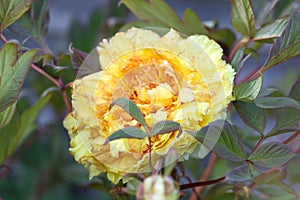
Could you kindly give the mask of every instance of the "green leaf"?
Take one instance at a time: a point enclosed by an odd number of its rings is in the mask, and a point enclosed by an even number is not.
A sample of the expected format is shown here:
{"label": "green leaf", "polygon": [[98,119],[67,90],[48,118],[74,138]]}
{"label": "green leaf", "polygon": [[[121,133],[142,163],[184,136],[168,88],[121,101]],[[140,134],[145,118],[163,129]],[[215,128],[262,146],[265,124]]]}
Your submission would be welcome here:
{"label": "green leaf", "polygon": [[38,50],[30,50],[26,52],[18,58],[18,45],[11,43],[6,43],[0,51],[0,61],[1,59],[0,68],[0,112],[4,111],[7,107],[13,104],[17,99],[22,86],[26,75],[28,71],[33,57]]}
{"label": "green leaf", "polygon": [[274,9],[277,5],[280,0],[274,0],[270,2],[266,2],[260,3],[260,8],[258,13],[257,11],[257,16],[256,21],[259,26],[264,25],[267,23],[269,23],[274,19],[280,18],[278,17],[280,16],[274,17],[273,15]]}
{"label": "green leaf", "polygon": [[38,64],[39,63],[41,62],[41,65],[38,66],[40,66],[49,65],[47,64],[52,64],[54,59],[53,55],[45,53],[45,55],[43,52],[42,54],[38,54],[34,56],[33,61],[33,62]]}
{"label": "green leaf", "polygon": [[271,88],[263,88],[260,92],[258,98],[261,97],[271,96],[274,97],[279,96],[283,96],[283,95],[279,89],[270,87]]}
{"label": "green leaf", "polygon": [[273,129],[267,134],[266,133],[266,137],[270,137],[281,134],[287,133],[289,132],[298,130],[299,128],[292,127],[299,122],[300,118],[300,112],[295,110],[291,108],[280,108],[276,113],[275,111],[276,123]]}
{"label": "green leaf", "polygon": [[249,160],[256,165],[264,167],[276,167],[280,166],[284,164],[296,156],[296,154],[292,152],[292,150],[288,148],[288,146],[282,143],[278,142],[270,142],[268,143],[262,144],[259,148],[250,155],[248,159]]}
{"label": "green leaf", "polygon": [[154,125],[150,134],[150,136],[153,136],[159,134],[164,134],[176,131],[180,130],[179,131],[179,135],[182,132],[180,124],[176,122],[167,120],[163,120],[163,121],[158,122]]}
{"label": "green leaf", "polygon": [[253,46],[253,48],[246,48],[244,53],[246,54],[244,55],[250,55],[253,56],[257,61],[259,58],[259,56],[257,52],[257,49],[261,47],[257,46],[254,46],[255,45],[259,43],[253,43],[252,47]]}
{"label": "green leaf", "polygon": [[294,84],[291,89],[291,91],[290,91],[288,96],[291,98],[296,99],[294,100],[300,101],[300,77],[299,77]]}
{"label": "green leaf", "polygon": [[35,105],[30,108],[26,109],[22,114],[18,111],[14,114],[13,118],[9,124],[0,130],[0,164],[2,164],[8,157],[12,155],[15,151],[24,141],[36,127],[35,128],[34,122],[39,112],[45,105],[50,99],[52,95],[52,92],[46,91],[45,90],[45,94],[37,101]]}
{"label": "green leaf", "polygon": [[216,41],[217,41],[222,44],[226,45],[228,47],[232,47],[234,43],[236,40],[236,38],[233,32],[229,29],[221,29],[217,30],[211,29],[209,35],[210,33],[210,38],[211,38]]}
{"label": "green leaf", "polygon": [[289,193],[284,189],[279,186],[271,185],[258,185],[260,186],[255,188],[257,194],[257,191],[259,191],[258,195],[260,196],[254,199],[252,198],[254,200],[259,200],[263,199],[260,197],[264,196],[266,200],[293,200],[298,199],[296,196]]}
{"label": "green leaf", "polygon": [[1,32],[17,20],[29,9],[31,4],[33,0],[1,0],[0,15],[0,32]]}
{"label": "green leaf", "polygon": [[197,34],[201,34],[206,35],[208,34],[206,29],[196,14],[189,8],[188,8],[184,11],[183,16],[183,18],[180,29],[178,29],[179,31],[188,35]]}
{"label": "green leaf", "polygon": [[[68,68],[69,67],[63,66],[58,66],[59,58],[59,57],[55,59],[56,62],[54,62],[54,59],[53,55],[49,54],[39,54],[34,56],[34,63],[45,71],[45,72],[54,77],[58,77],[61,73],[62,72]],[[57,64],[54,64],[55,63]]]}
{"label": "green leaf", "polygon": [[14,114],[16,106],[16,103],[15,103],[11,105],[4,110],[5,111],[0,112],[0,130],[10,122]]}
{"label": "green leaf", "polygon": [[[207,126],[202,128],[196,133],[195,138],[204,145],[207,146],[214,145],[213,150],[213,151],[221,157],[227,160],[235,161],[236,162],[243,161],[245,160],[247,156],[245,152],[244,153],[244,148],[242,143],[234,127],[229,124],[228,122],[220,120],[211,123]],[[218,136],[220,137],[214,137],[219,135],[213,135],[212,136],[208,135],[209,131],[210,131],[215,134],[216,132],[222,133]]]}
{"label": "green leaf", "polygon": [[158,27],[162,27],[163,26],[159,23],[154,22],[142,21],[132,21],[128,23],[121,27],[120,31],[126,31],[131,28],[133,27],[140,28]]}
{"label": "green leaf", "polygon": [[239,166],[235,168],[226,175],[226,180],[232,183],[238,183],[242,182],[244,183],[248,181],[252,181],[253,175],[253,173],[258,174],[260,173],[255,169],[252,169],[252,171],[250,171],[249,166],[246,164]]}
{"label": "green leaf", "polygon": [[66,66],[50,65],[46,65],[41,68],[48,74],[54,77],[57,77],[58,78],[64,70],[68,69],[68,67]]}
{"label": "green leaf", "polygon": [[[275,126],[265,137],[269,137],[289,132],[291,128],[294,129],[293,126],[298,123],[299,123],[300,119],[300,112],[294,109],[285,107],[286,108],[279,108],[276,112],[275,114],[276,118],[276,122]],[[288,97],[289,97],[298,101],[299,103],[300,99],[300,77],[295,83],[289,93]],[[296,128],[294,131],[297,130]]]}
{"label": "green leaf", "polygon": [[[153,27],[153,23],[156,27],[169,28],[173,28],[187,35],[198,34],[203,34],[207,35],[207,32],[204,26],[199,19],[195,13],[190,9],[186,9],[183,15],[183,20],[162,0],[153,0],[149,1],[143,0],[121,0],[121,2],[127,6],[136,16],[145,22],[149,23],[148,27]],[[144,23],[143,26],[147,26]]]}
{"label": "green leaf", "polygon": [[271,49],[268,57],[262,68],[264,70],[268,69],[273,66],[300,54],[300,10],[296,9],[294,13],[291,16],[284,30],[281,35],[276,41],[273,45]]}
{"label": "green leaf", "polygon": [[297,101],[291,98],[287,97],[260,97],[255,99],[255,104],[260,107],[263,108],[268,108],[270,109],[287,107],[292,108],[299,111],[300,113],[300,102]]}
{"label": "green leaf", "polygon": [[288,176],[288,182],[293,185],[296,184],[300,183],[300,175],[299,170],[300,162],[300,158],[299,156],[289,162],[287,166]]}
{"label": "green leaf", "polygon": [[244,56],[244,52],[245,48],[240,48],[235,54],[232,60],[231,65],[235,70],[237,73],[243,65],[245,63],[241,64],[239,63],[241,63]]}
{"label": "green leaf", "polygon": [[286,178],[287,172],[285,169],[279,168],[274,168],[274,169],[264,172],[253,178],[253,182],[255,182],[257,184],[270,184],[281,181]]}
{"label": "green leaf", "polygon": [[264,41],[269,41],[270,39],[274,39],[280,37],[286,26],[288,21],[288,18],[286,17],[282,17],[284,18],[280,18],[264,26],[257,32],[255,36],[252,40],[257,41],[266,42]]}
{"label": "green leaf", "polygon": [[233,104],[235,107],[239,115],[245,124],[257,131],[262,135],[264,134],[264,130],[266,125],[266,115],[265,110],[255,105],[255,103],[238,101],[234,101]]}
{"label": "green leaf", "polygon": [[30,9],[26,14],[22,16],[18,22],[31,33],[31,35],[38,39],[40,42],[44,43],[43,39],[44,40],[48,30],[49,20],[50,16],[49,15],[49,1],[47,0],[41,0],[37,1],[33,1],[33,2]]}
{"label": "green leaf", "polygon": [[296,0],[287,0],[283,1],[279,0],[279,1],[276,5],[274,9],[273,16],[273,18],[278,18],[284,15],[291,14],[292,11],[296,8],[297,8],[299,2]]}
{"label": "green leaf", "polygon": [[245,82],[235,86],[234,89],[234,95],[237,100],[248,101],[253,101],[258,95],[262,87],[263,80],[261,75],[260,77],[257,78],[249,82]]}
{"label": "green leaf", "polygon": [[129,126],[122,129],[116,131],[111,134],[106,140],[104,144],[106,144],[111,141],[118,139],[127,138],[143,139],[149,136],[148,135],[148,134],[139,128],[130,126]]}
{"label": "green leaf", "polygon": [[233,184],[225,183],[220,183],[215,185],[214,185],[208,189],[208,190],[205,194],[203,198],[203,199],[208,200],[221,200],[219,199],[226,200],[231,200],[235,198],[235,196],[233,192],[234,190],[234,186]]}
{"label": "green leaf", "polygon": [[235,30],[240,33],[244,36],[248,37],[252,37],[255,35],[256,31],[256,22],[254,14],[250,0],[231,0],[232,5],[231,16],[231,23]]}
{"label": "green leaf", "polygon": [[128,113],[144,127],[147,132],[148,130],[147,125],[144,117],[141,111],[136,105],[135,103],[130,100],[126,98],[117,98],[111,103],[110,108],[110,109],[115,105],[117,105],[121,107]]}

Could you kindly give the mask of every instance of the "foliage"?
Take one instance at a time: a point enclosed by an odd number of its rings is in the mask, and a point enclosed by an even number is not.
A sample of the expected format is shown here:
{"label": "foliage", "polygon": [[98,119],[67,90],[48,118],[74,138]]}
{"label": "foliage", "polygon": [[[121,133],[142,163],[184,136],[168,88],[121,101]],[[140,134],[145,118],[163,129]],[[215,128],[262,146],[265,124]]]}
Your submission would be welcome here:
{"label": "foliage", "polygon": [[[101,37],[108,37],[120,30],[126,30],[133,26],[140,27],[172,28],[186,35],[204,34],[217,41],[224,48],[224,58],[236,71],[233,102],[229,106],[227,120],[213,122],[192,134],[200,143],[207,144],[215,142],[209,139],[203,142],[208,129],[222,132],[210,155],[201,160],[190,160],[168,166],[158,173],[172,176],[179,186],[184,197],[196,198],[196,192],[204,199],[298,199],[300,188],[294,185],[300,182],[299,163],[300,146],[297,141],[300,133],[300,74],[289,92],[264,87],[264,73],[283,62],[300,55],[300,15],[299,6],[291,12],[291,8],[299,2],[295,0],[281,1],[260,1],[261,7],[254,11],[255,1],[245,0],[231,0],[231,27],[224,29],[217,26],[209,26],[207,22],[201,20],[192,9],[187,8],[181,17],[164,0],[125,0],[109,2],[106,9],[101,8],[90,14],[87,26],[75,20],[70,29],[70,38],[73,44],[69,51],[55,55],[48,46],[47,37],[49,18],[49,2],[45,0],[36,1],[26,0],[2,0],[0,8],[0,34],[3,42],[0,53],[0,199],[86,199],[133,198],[142,179],[152,174],[131,174],[132,181],[126,185],[121,183],[114,185],[109,182],[104,174],[88,181],[88,172],[73,160],[68,153],[69,142],[61,122],[65,115],[73,109],[70,103],[70,86],[75,77],[75,72]],[[122,138],[149,139],[159,134],[164,134],[175,131],[183,132],[179,123],[167,120],[158,122],[150,128],[139,108],[130,100],[123,98],[113,100],[111,107],[119,106],[140,124],[141,128],[128,126],[113,133],[106,139],[106,143]],[[7,30],[13,23],[37,41],[37,46],[27,46],[25,41],[19,42],[8,34]],[[247,64],[249,59],[256,57],[263,59],[260,48],[265,45],[270,48],[268,57],[261,64],[251,68]],[[128,21],[129,10],[138,18],[134,21]],[[197,186],[207,186],[199,190],[186,190]],[[117,20],[113,24],[109,23],[112,17]],[[285,82],[291,81],[285,76]]]}

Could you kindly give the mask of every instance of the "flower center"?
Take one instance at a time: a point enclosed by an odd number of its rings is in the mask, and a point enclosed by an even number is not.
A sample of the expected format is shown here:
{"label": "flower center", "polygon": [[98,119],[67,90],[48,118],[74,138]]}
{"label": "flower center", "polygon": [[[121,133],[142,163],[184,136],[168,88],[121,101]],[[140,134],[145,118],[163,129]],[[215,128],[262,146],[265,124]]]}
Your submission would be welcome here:
{"label": "flower center", "polygon": [[[163,120],[174,120],[184,124],[183,128],[199,127],[202,113],[206,112],[207,108],[199,111],[199,117],[194,119],[192,123],[187,123],[190,114],[183,113],[191,107],[195,108],[192,112],[197,112],[202,105],[196,104],[196,101],[207,100],[208,91],[205,83],[204,83],[200,73],[191,65],[179,56],[164,50],[150,49],[141,49],[130,52],[119,57],[106,67],[104,72],[98,83],[95,95],[96,105],[96,114],[100,123],[104,128],[101,132],[106,137],[113,132],[128,126],[142,126],[120,107],[116,106],[109,110],[109,104],[115,99],[122,97],[132,100],[140,109],[145,117],[147,123],[151,128],[156,123]],[[147,139],[143,140],[131,139],[124,139],[125,150],[132,152],[146,152],[149,150]],[[176,134],[171,132],[170,134],[160,135],[152,138],[153,148],[159,149],[167,145]]]}

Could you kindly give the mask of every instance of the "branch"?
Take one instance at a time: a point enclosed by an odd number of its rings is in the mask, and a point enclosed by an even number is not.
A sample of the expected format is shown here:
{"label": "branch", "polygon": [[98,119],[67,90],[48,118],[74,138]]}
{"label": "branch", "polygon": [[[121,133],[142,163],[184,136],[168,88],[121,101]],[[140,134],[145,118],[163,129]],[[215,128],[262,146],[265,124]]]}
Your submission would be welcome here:
{"label": "branch", "polygon": [[265,139],[263,135],[262,134],[260,139],[255,146],[252,151],[251,154],[258,149],[261,144],[264,140]]}
{"label": "branch", "polygon": [[298,131],[296,132],[282,143],[287,144],[289,143],[293,140],[298,136],[300,135],[300,131]]}
{"label": "branch", "polygon": [[0,36],[4,43],[8,43],[8,41],[6,37],[1,33],[1,35]]}
{"label": "branch", "polygon": [[187,184],[180,185],[180,189],[182,190],[196,187],[205,186],[215,184],[220,182],[224,180],[226,178],[225,176],[214,180],[205,181],[201,181]]}
{"label": "branch", "polygon": [[234,57],[236,53],[242,46],[250,41],[250,39],[245,40],[241,39],[235,44],[235,45],[230,53],[229,57],[228,58],[229,61],[231,62]]}

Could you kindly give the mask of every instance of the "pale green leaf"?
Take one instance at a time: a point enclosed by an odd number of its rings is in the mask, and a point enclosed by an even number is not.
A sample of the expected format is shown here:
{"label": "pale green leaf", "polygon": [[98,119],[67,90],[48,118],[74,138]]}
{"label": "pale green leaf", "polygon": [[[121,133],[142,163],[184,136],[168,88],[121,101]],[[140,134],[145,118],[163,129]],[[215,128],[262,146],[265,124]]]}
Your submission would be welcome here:
{"label": "pale green leaf", "polygon": [[262,87],[263,80],[261,75],[260,77],[256,78],[256,79],[249,82],[245,82],[235,86],[234,89],[234,97],[238,100],[249,101],[253,101],[258,95]]}
{"label": "pale green leaf", "polygon": [[6,43],[0,51],[0,61],[1,59],[0,66],[0,112],[4,110],[9,106],[14,103],[17,99],[25,78],[30,66],[33,57],[38,50],[30,50],[26,52],[17,59],[18,45],[11,43]]}
{"label": "pale green leaf", "polygon": [[153,27],[154,24],[156,28],[157,27],[168,28],[173,28],[180,32],[181,32],[187,35],[198,34],[208,34],[204,26],[199,19],[195,13],[190,9],[186,9],[183,15],[183,20],[162,0],[153,0],[149,1],[141,0],[121,0],[121,2],[125,4],[135,15],[146,23],[142,23],[144,28],[148,22],[149,23],[149,27]]}
{"label": "pale green leaf", "polygon": [[238,101],[234,101],[233,105],[234,105],[239,115],[245,124],[257,131],[262,135],[264,134],[264,130],[266,125],[266,115],[265,110],[255,105],[255,103],[249,102]]}
{"label": "pale green leaf", "polygon": [[238,70],[243,66],[240,64],[244,56],[244,52],[245,48],[240,48],[235,54],[231,62],[231,65],[236,72],[240,71]]}
{"label": "pale green leaf", "polygon": [[0,0],[0,32],[1,32],[17,20],[29,9],[31,4],[33,0]]}
{"label": "pale green leaf", "polygon": [[231,23],[234,28],[240,33],[244,36],[248,37],[252,37],[255,35],[256,31],[256,22],[252,6],[250,0],[231,0],[232,5],[231,16]]}
{"label": "pale green leaf", "polygon": [[16,150],[28,137],[36,127],[34,123],[35,120],[38,115],[39,112],[45,105],[50,99],[52,95],[52,93],[46,91],[45,95],[42,96],[32,107],[25,110],[24,112],[20,113],[19,111],[15,112],[15,113],[10,123],[0,130],[0,164],[2,164],[7,158],[13,154]]}
{"label": "pale green leaf", "polygon": [[0,112],[0,129],[7,125],[11,120],[14,114],[16,106],[16,103],[15,103],[11,105],[4,110],[5,111]]}
{"label": "pale green leaf", "polygon": [[143,139],[149,136],[148,135],[148,134],[139,128],[135,127],[134,127],[129,126],[122,129],[118,130],[114,132],[106,139],[105,144],[106,144],[111,141],[118,139],[127,138]]}
{"label": "pale green leaf", "polygon": [[[260,197],[264,196],[266,200],[294,200],[298,199],[296,196],[289,193],[285,191],[285,190],[278,186],[273,185],[269,185],[265,184],[266,185],[259,185],[259,187],[256,187],[256,193],[258,193],[259,196],[255,198],[251,198],[251,200],[262,200],[262,198]],[[257,192],[258,190],[260,192]]]}
{"label": "pale green leaf", "polygon": [[144,127],[147,132],[148,130],[147,125],[144,117],[141,111],[136,105],[135,103],[130,100],[126,98],[117,98],[111,103],[110,108],[111,108],[115,105],[117,105],[121,107],[136,120]]}
{"label": "pale green leaf", "polygon": [[284,30],[278,39],[276,40],[271,49],[268,57],[265,63],[264,64],[263,69],[265,70],[273,66],[289,59],[300,54],[300,10],[296,8],[296,10],[291,16]]}
{"label": "pale green leaf", "polygon": [[179,135],[182,132],[180,124],[176,122],[167,120],[163,120],[163,121],[158,122],[154,125],[150,134],[150,136],[153,136],[159,134],[164,134],[176,131],[180,130],[179,131]]}
{"label": "pale green leaf", "polygon": [[300,113],[300,102],[297,101],[291,98],[287,97],[260,97],[255,99],[255,104],[260,107],[263,108],[271,109],[278,108],[282,108],[287,107],[292,108],[299,111]]}
{"label": "pale green leaf", "polygon": [[282,18],[280,18],[264,26],[257,32],[255,36],[252,40],[257,41],[266,41],[270,39],[274,39],[280,37],[280,36],[284,30],[287,24],[288,20],[287,16]]}
{"label": "pale green leaf", "polygon": [[249,160],[256,165],[264,167],[276,167],[281,166],[296,156],[288,146],[282,143],[278,142],[270,142],[262,145],[248,157],[248,161]]}
{"label": "pale green leaf", "polygon": [[255,182],[257,184],[270,184],[281,181],[286,178],[287,172],[285,169],[279,168],[275,168],[269,171],[264,172],[253,178],[253,182]]}

